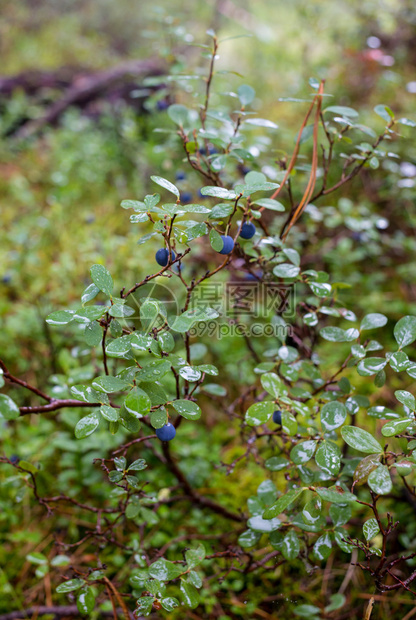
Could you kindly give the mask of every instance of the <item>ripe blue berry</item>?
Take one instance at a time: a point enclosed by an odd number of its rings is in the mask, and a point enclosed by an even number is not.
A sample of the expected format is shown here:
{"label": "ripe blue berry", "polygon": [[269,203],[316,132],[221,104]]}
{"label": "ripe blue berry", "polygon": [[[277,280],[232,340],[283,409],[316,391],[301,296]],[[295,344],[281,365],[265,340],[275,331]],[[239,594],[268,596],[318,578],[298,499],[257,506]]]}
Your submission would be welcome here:
{"label": "ripe blue berry", "polygon": [[278,425],[281,425],[282,420],[281,416],[281,412],[282,411],[278,410],[273,413],[273,422]]}
{"label": "ripe blue berry", "polygon": [[[159,265],[164,267],[168,264],[169,260],[169,253],[167,249],[165,248],[160,248],[156,253],[155,257],[156,261]],[[175,254],[172,250],[171,253],[171,260],[172,262],[175,258]]]}
{"label": "ripe blue berry", "polygon": [[233,251],[234,245],[234,241],[232,237],[227,235],[221,235],[221,238],[223,242],[223,247],[219,252],[219,253],[224,255],[229,254]]}
{"label": "ripe blue berry", "polygon": [[157,110],[162,111],[166,110],[169,106],[169,102],[164,99],[157,101],[156,106]]}
{"label": "ripe blue berry", "polygon": [[186,176],[185,172],[181,171],[177,171],[175,177],[176,180],[179,181],[183,180],[187,177]]}
{"label": "ripe blue berry", "polygon": [[184,203],[190,203],[192,200],[192,194],[189,192],[185,192],[181,193],[181,202]]}
{"label": "ripe blue berry", "polygon": [[160,428],[155,431],[158,438],[162,441],[170,441],[174,438],[176,434],[176,430],[174,426],[170,423],[168,423],[161,428]]}
{"label": "ripe blue berry", "polygon": [[240,234],[239,236],[243,239],[250,239],[255,235],[256,231],[255,225],[251,222],[244,222],[241,228]]}

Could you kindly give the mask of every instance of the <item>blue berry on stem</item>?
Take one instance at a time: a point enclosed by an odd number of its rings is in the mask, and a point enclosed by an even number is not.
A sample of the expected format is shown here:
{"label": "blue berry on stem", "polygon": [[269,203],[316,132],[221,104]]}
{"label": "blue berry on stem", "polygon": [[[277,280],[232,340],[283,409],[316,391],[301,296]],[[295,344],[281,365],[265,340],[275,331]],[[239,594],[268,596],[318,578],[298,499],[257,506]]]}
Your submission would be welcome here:
{"label": "blue berry on stem", "polygon": [[232,237],[227,235],[221,235],[221,238],[223,242],[223,247],[219,252],[219,253],[224,255],[229,254],[233,251],[234,245],[234,241]]}
{"label": "blue berry on stem", "polygon": [[167,423],[167,424],[160,428],[156,429],[156,434],[158,438],[162,441],[170,441],[174,438],[176,434],[176,430],[174,426],[170,423]]}
{"label": "blue berry on stem", "polygon": [[[167,249],[165,248],[160,248],[156,253],[155,257],[156,261],[160,266],[164,267],[168,264],[169,260],[169,253]],[[172,250],[171,253],[171,261],[175,260],[175,254]]]}
{"label": "blue berry on stem", "polygon": [[244,222],[241,228],[240,234],[239,236],[243,239],[250,239],[255,235],[256,231],[255,225],[251,222]]}
{"label": "blue berry on stem", "polygon": [[282,420],[281,416],[281,412],[280,410],[276,410],[273,414],[273,422],[278,425],[281,425]]}

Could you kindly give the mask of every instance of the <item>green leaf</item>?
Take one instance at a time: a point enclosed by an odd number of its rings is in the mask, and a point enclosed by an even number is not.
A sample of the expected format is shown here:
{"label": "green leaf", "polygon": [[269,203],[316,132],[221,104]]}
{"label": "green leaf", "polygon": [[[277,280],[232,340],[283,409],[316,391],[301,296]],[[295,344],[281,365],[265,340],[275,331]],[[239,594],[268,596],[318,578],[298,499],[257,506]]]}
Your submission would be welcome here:
{"label": "green leaf", "polygon": [[416,402],[415,398],[410,392],[403,390],[396,390],[395,392],[395,396],[399,402],[400,402],[410,409],[411,411],[415,411],[416,407]]}
{"label": "green leaf", "polygon": [[77,607],[78,611],[82,614],[89,614],[93,611],[95,604],[95,598],[94,593],[91,587],[87,587],[77,594]]}
{"label": "green leaf", "polygon": [[238,88],[237,93],[242,107],[244,107],[250,104],[254,100],[255,96],[255,91],[251,86],[247,85],[242,85]]}
{"label": "green leaf", "polygon": [[307,502],[302,511],[302,518],[304,523],[308,525],[313,525],[317,523],[321,519],[322,515],[321,516],[322,510],[322,504],[320,498],[315,498]]}
{"label": "green leaf", "polygon": [[271,457],[265,461],[265,467],[268,469],[272,471],[280,471],[284,469],[290,465],[289,461],[285,458],[283,457]]}
{"label": "green leaf", "polygon": [[344,423],[347,416],[347,410],[346,406],[342,403],[338,401],[331,401],[331,402],[324,404],[321,410],[320,419],[321,417],[321,424],[325,431],[328,432],[340,427]]}
{"label": "green leaf", "polygon": [[201,414],[201,410],[199,406],[194,402],[187,400],[176,400],[171,403],[173,408],[184,418],[192,420],[196,420],[200,418]]}
{"label": "green leaf", "polygon": [[315,543],[313,549],[314,556],[320,561],[324,561],[327,560],[331,553],[332,549],[332,542],[331,537],[329,533],[325,533],[318,538]]}
{"label": "green leaf", "polygon": [[407,417],[402,419],[392,420],[384,425],[381,430],[382,434],[386,437],[390,437],[402,433],[408,427],[411,422]]}
{"label": "green leaf", "polygon": [[326,112],[330,112],[337,115],[345,116],[351,118],[356,117],[358,116],[358,112],[354,109],[349,107],[343,106],[329,106],[323,110],[324,114]]}
{"label": "green leaf", "polygon": [[359,333],[357,329],[353,328],[350,328],[346,330],[337,327],[333,327],[329,326],[321,329],[320,334],[325,340],[332,342],[350,342],[354,340],[359,337]]}
{"label": "green leaf", "polygon": [[33,474],[35,474],[39,471],[37,467],[31,463],[25,460],[20,460],[18,464],[20,468]]}
{"label": "green leaf", "polygon": [[393,487],[390,475],[388,468],[384,465],[380,464],[368,477],[368,484],[373,491],[377,494],[382,495],[386,495],[390,493]]}
{"label": "green leaf", "polygon": [[99,420],[100,420],[98,412],[95,411],[90,414],[84,417],[79,420],[75,427],[75,435],[77,439],[82,439],[90,435],[96,430],[99,425]]}
{"label": "green leaf", "polygon": [[257,490],[257,495],[261,502],[265,506],[272,505],[276,501],[278,492],[274,483],[270,480],[266,478],[259,486]]}
{"label": "green leaf", "polygon": [[131,339],[133,338],[129,335],[125,335],[115,339],[109,342],[106,346],[106,352],[109,357],[121,358],[124,359],[131,349],[132,345]]}
{"label": "green leaf", "polygon": [[139,460],[135,460],[128,468],[129,471],[140,471],[148,467],[145,460],[143,459],[137,459]]}
{"label": "green leaf", "polygon": [[103,405],[99,410],[101,414],[104,418],[105,419],[110,422],[117,422],[119,418],[119,410],[109,406]]}
{"label": "green leaf", "polygon": [[349,520],[351,518],[352,514],[351,504],[342,505],[334,503],[330,506],[329,510],[329,514],[331,519],[335,526],[340,526],[346,524]]}
{"label": "green leaf", "polygon": [[197,589],[193,585],[188,583],[182,579],[181,580],[180,585],[180,589],[182,597],[184,604],[193,609],[199,605],[200,599],[199,593]]}
{"label": "green leaf", "polygon": [[136,381],[141,382],[156,381],[161,379],[165,374],[171,370],[171,365],[169,361],[164,359],[159,360],[155,360],[147,363],[143,365],[141,369],[136,373]]}
{"label": "green leaf", "polygon": [[290,453],[290,457],[293,462],[298,465],[303,464],[307,462],[312,458],[316,448],[317,442],[314,440],[310,440],[299,443],[293,447]]}
{"label": "green leaf", "polygon": [[406,370],[409,364],[409,360],[407,354],[402,351],[397,351],[389,356],[388,361],[391,368],[396,372],[400,372]]}
{"label": "green leaf", "polygon": [[415,464],[409,461],[401,461],[395,463],[396,470],[399,475],[403,477],[407,476],[408,475],[412,472]]}
{"label": "green leaf", "polygon": [[105,393],[96,391],[92,387],[84,385],[75,385],[70,388],[71,392],[77,400],[84,401],[82,402],[97,404],[97,403],[108,404],[108,397]]}
{"label": "green leaf", "polygon": [[264,511],[263,515],[263,519],[271,519],[276,517],[286,510],[299,496],[303,492],[304,488],[297,488],[289,491],[284,495],[280,497],[274,505]]}
{"label": "green leaf", "polygon": [[155,597],[145,596],[139,598],[136,603],[135,615],[138,617],[142,616],[146,616],[150,615],[153,606],[154,598]]}
{"label": "green leaf", "polygon": [[80,579],[71,579],[61,584],[56,588],[56,592],[59,593],[65,593],[77,590],[84,585],[84,580]]}
{"label": "green leaf", "polygon": [[327,613],[340,609],[344,606],[346,599],[346,598],[343,594],[339,593],[335,593],[330,596],[330,604],[325,607],[324,611]]}
{"label": "green leaf", "polygon": [[388,361],[383,358],[370,357],[359,361],[357,367],[357,371],[359,375],[364,376],[370,376],[378,373],[383,370]]}
{"label": "green leaf", "polygon": [[290,263],[281,263],[283,264],[276,265],[273,269],[273,273],[276,277],[285,278],[293,278],[297,276],[300,272],[300,268]]}
{"label": "green leaf", "polygon": [[164,609],[169,612],[180,605],[179,601],[175,598],[173,597],[166,597],[168,598],[163,598],[159,601]]}
{"label": "green leaf", "polygon": [[416,316],[405,316],[399,320],[396,324],[394,328],[394,336],[400,348],[407,346],[416,340]]}
{"label": "green leaf", "polygon": [[401,118],[396,121],[399,123],[408,126],[412,127],[416,127],[416,121],[406,118]]}
{"label": "green leaf", "polygon": [[262,198],[252,202],[252,204],[257,205],[276,212],[283,212],[285,211],[285,207],[283,204],[276,200],[268,198]]}
{"label": "green leaf", "polygon": [[246,184],[238,184],[233,188],[237,193],[241,193],[245,196],[248,196],[257,192],[262,191],[270,191],[279,187],[279,185],[275,183],[265,181],[260,183]]}
{"label": "green leaf", "polygon": [[367,482],[369,474],[378,467],[381,458],[381,454],[371,454],[360,461],[355,469],[353,479],[357,487]]}
{"label": "green leaf", "polygon": [[135,388],[129,393],[124,402],[124,406],[130,415],[136,418],[140,418],[146,415],[150,410],[152,404],[150,399],[146,392],[139,388]]}
{"label": "green leaf", "polygon": [[208,228],[205,222],[200,222],[186,229],[182,234],[181,242],[188,243],[193,240],[199,237],[206,235],[208,232]]}
{"label": "green leaf", "polygon": [[312,291],[316,296],[321,297],[327,297],[331,291],[332,289],[331,285],[329,283],[323,282],[310,282],[308,283]]}
{"label": "green leaf", "polygon": [[16,419],[20,416],[20,412],[19,408],[13,400],[8,396],[4,394],[0,394],[0,419],[11,420]]}
{"label": "green leaf", "polygon": [[345,541],[348,537],[348,533],[346,530],[340,529],[342,530],[336,530],[334,533],[334,537],[337,544],[340,548],[340,549],[346,553],[352,553],[353,549],[352,545]]}
{"label": "green leaf", "polygon": [[73,315],[73,319],[78,323],[87,324],[100,318],[106,312],[108,308],[100,305],[96,305],[94,306],[83,307],[76,310]]}
{"label": "green leaf", "polygon": [[84,291],[81,297],[81,301],[83,305],[89,301],[90,301],[96,297],[100,290],[94,283],[90,283]]}
{"label": "green leaf", "polygon": [[100,344],[102,340],[103,330],[97,321],[92,321],[86,325],[84,332],[84,338],[86,343],[90,346],[96,346]]}
{"label": "green leaf", "polygon": [[344,426],[341,430],[341,434],[345,442],[350,446],[358,451],[370,454],[383,452],[383,448],[375,438],[368,432],[355,426]]}
{"label": "green leaf", "polygon": [[191,569],[199,565],[205,558],[206,552],[204,545],[200,543],[197,548],[190,549],[185,552],[185,557],[187,564],[188,568]]}
{"label": "green leaf", "polygon": [[389,107],[382,104],[379,104],[374,107],[374,111],[387,122],[390,122],[391,119],[395,117],[393,113]]}
{"label": "green leaf", "polygon": [[298,252],[294,249],[290,248],[283,248],[282,252],[294,265],[299,266],[300,264],[300,256]]}
{"label": "green leaf", "polygon": [[291,436],[295,435],[297,432],[298,426],[296,418],[291,413],[287,412],[282,412],[281,416],[282,420],[282,427],[283,431]]}
{"label": "green leaf", "polygon": [[159,429],[166,425],[168,421],[167,410],[163,407],[152,412],[150,416],[150,422],[153,428],[158,429]]}
{"label": "green leaf", "polygon": [[368,541],[375,537],[378,533],[380,531],[379,526],[376,519],[374,518],[370,518],[364,523],[363,528],[363,532],[366,540]]}
{"label": "green leaf", "polygon": [[50,561],[51,566],[61,567],[70,564],[71,558],[65,555],[57,555]]}
{"label": "green leaf", "polygon": [[271,121],[267,119],[259,118],[252,118],[250,117],[244,120],[244,124],[247,124],[255,126],[268,128],[273,129],[277,129],[278,125]]}
{"label": "green leaf", "polygon": [[218,376],[219,375],[219,371],[217,367],[213,365],[209,364],[204,364],[202,365],[198,365],[197,368],[200,371],[205,373],[206,374],[214,376]]}
{"label": "green leaf", "polygon": [[280,396],[281,393],[284,389],[284,385],[281,379],[274,373],[264,373],[261,377],[261,383],[263,388],[276,399]]}
{"label": "green leaf", "polygon": [[46,318],[46,323],[53,325],[62,325],[67,324],[73,320],[73,311],[66,311],[60,310],[50,313]]}
{"label": "green leaf", "polygon": [[33,552],[26,555],[26,560],[33,564],[41,565],[49,563],[48,562],[48,560],[46,556],[41,553],[37,552]]}
{"label": "green leaf", "polygon": [[223,241],[220,234],[214,229],[211,229],[211,230],[209,234],[210,244],[214,251],[219,252],[222,250],[223,246]]}
{"label": "green leaf", "polygon": [[103,292],[110,297],[112,296],[113,288],[113,281],[111,276],[107,269],[102,265],[96,264],[91,267],[90,272],[93,283]]}
{"label": "green leaf", "polygon": [[237,198],[237,194],[234,191],[219,187],[213,186],[206,186],[200,189],[201,195],[214,197],[226,200],[234,200]]}
{"label": "green leaf", "polygon": [[320,444],[317,450],[315,457],[315,460],[318,466],[327,474],[333,476],[337,475],[340,469],[341,461],[341,452],[338,446],[332,442],[325,441]]}
{"label": "green leaf", "polygon": [[157,176],[154,175],[150,177],[153,182],[154,180],[154,182],[168,191],[172,193],[179,198],[180,194],[178,188],[173,184],[169,181],[164,178]]}
{"label": "green leaf", "polygon": [[167,111],[168,115],[173,122],[178,125],[182,127],[187,124],[189,117],[190,113],[188,109],[184,105],[178,104],[173,104],[169,106]]}
{"label": "green leaf", "polygon": [[161,558],[152,564],[149,568],[149,575],[155,579],[157,579],[160,581],[169,581],[178,577],[184,570],[181,566]]}
{"label": "green leaf", "polygon": [[99,391],[106,393],[112,393],[121,391],[125,390],[131,386],[125,381],[116,377],[104,375],[93,380],[92,384],[93,388]]}
{"label": "green leaf", "polygon": [[243,548],[249,548],[255,546],[260,539],[262,534],[261,532],[256,532],[250,529],[244,532],[239,536],[238,540],[238,544]]}
{"label": "green leaf", "polygon": [[298,616],[308,618],[308,620],[316,620],[316,615],[320,613],[321,612],[320,608],[317,607],[313,605],[305,604],[301,604],[303,605],[299,605],[293,610],[295,615]]}
{"label": "green leaf", "polygon": [[352,503],[358,501],[355,495],[347,491],[344,491],[341,487],[337,486],[327,488],[325,487],[317,487],[316,491],[321,499],[333,503],[345,504],[346,503]]}
{"label": "green leaf", "polygon": [[360,331],[369,330],[385,326],[387,323],[387,318],[385,315],[378,313],[372,313],[365,316],[362,321],[360,327]]}
{"label": "green leaf", "polygon": [[189,366],[183,366],[179,371],[179,375],[187,381],[192,382],[200,381],[198,380],[202,377],[202,373],[195,367]]}
{"label": "green leaf", "polygon": [[108,313],[111,316],[117,318],[125,318],[133,316],[135,314],[135,310],[129,306],[125,304],[125,300],[113,299],[113,305],[109,308]]}
{"label": "green leaf", "polygon": [[272,415],[275,409],[275,404],[272,402],[266,402],[262,402],[256,403],[250,406],[245,415],[245,420],[248,425],[253,426],[258,426],[266,423]]}
{"label": "green leaf", "polygon": [[297,535],[296,534],[295,530],[291,529],[284,537],[282,543],[281,551],[283,556],[289,561],[295,559],[299,555],[300,547],[300,543]]}

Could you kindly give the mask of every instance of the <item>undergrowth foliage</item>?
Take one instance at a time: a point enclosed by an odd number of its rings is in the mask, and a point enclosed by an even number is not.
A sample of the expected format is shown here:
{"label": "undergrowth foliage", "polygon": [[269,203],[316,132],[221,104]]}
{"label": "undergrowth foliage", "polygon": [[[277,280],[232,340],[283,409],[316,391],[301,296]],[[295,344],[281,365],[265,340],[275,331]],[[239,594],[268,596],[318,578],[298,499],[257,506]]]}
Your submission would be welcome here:
{"label": "undergrowth foliage", "polygon": [[[51,575],[57,601],[74,603],[81,615],[109,608],[122,616],[188,617],[185,608],[201,606],[203,617],[240,617],[254,612],[236,596],[229,616],[222,609],[231,590],[243,591],[258,579],[274,579],[283,574],[313,574],[332,557],[335,565],[358,564],[380,592],[403,590],[414,595],[416,552],[413,523],[399,522],[395,509],[415,511],[416,400],[409,390],[395,390],[395,402],[385,402],[383,387],[396,372],[403,388],[416,378],[416,362],[409,358],[409,347],[416,339],[416,316],[404,316],[391,327],[387,316],[378,312],[359,317],[342,302],[345,283],[332,282],[329,272],[301,268],[306,219],[329,195],[350,182],[365,169],[377,169],[382,160],[394,156],[385,145],[397,140],[399,124],[414,126],[413,120],[397,119],[389,108],[381,104],[374,109],[384,126],[379,134],[359,122],[357,110],[340,105],[329,105],[323,82],[310,79],[311,97],[294,104],[307,108],[291,153],[274,160],[269,147],[279,139],[275,122],[257,116],[255,91],[244,83],[211,106],[219,39],[211,32],[204,94],[196,104],[177,89],[176,100],[167,110],[177,145],[175,171],[166,177],[152,175],[151,184],[159,193],[123,200],[122,209],[132,210],[131,223],[143,231],[136,254],[140,273],[140,252],[156,252],[153,272],[119,290],[106,266],[93,264],[79,307],[59,309],[48,315],[47,324],[62,328],[82,360],[78,368],[46,378],[41,389],[12,374],[13,360],[1,361],[0,415],[5,425],[24,424],[27,418],[65,410],[80,448],[68,448],[67,467],[72,468],[71,451],[93,449],[94,457],[82,462],[82,486],[72,490],[44,477],[42,467],[9,455],[0,458],[20,483],[29,488],[45,519],[61,518],[55,545],[27,556],[39,580]],[[236,477],[226,491],[215,490],[181,463],[194,426],[205,424],[204,433],[214,432],[204,416],[214,405],[229,422],[232,440],[238,444],[233,461],[223,462],[216,451],[199,456],[228,476],[253,462],[264,473],[256,495],[242,497]],[[349,605],[344,586],[316,605],[289,601],[288,613],[310,618],[334,617]],[[243,348],[249,355],[250,372],[241,377],[219,373],[222,346],[234,346],[238,356]],[[183,534],[166,539],[156,534],[173,515]],[[78,523],[70,527],[63,517],[70,508]],[[20,391],[31,392],[30,403],[21,404]],[[173,81],[179,85],[188,77],[175,75]],[[334,348],[327,360],[328,345]]]}

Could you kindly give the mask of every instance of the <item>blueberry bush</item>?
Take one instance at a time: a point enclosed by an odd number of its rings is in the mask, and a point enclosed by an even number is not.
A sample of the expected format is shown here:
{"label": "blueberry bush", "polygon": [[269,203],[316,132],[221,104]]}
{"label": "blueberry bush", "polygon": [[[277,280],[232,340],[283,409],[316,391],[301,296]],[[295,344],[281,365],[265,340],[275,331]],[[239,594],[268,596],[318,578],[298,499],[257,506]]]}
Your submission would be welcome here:
{"label": "blueberry bush", "polygon": [[[92,265],[85,288],[80,282],[78,302],[61,303],[47,315],[45,327],[58,353],[51,368],[47,359],[34,376],[29,366],[18,376],[12,348],[2,350],[0,413],[7,450],[1,458],[3,526],[15,532],[7,544],[25,547],[25,564],[0,569],[4,613],[0,618],[36,617],[193,618],[376,618],[414,605],[416,582],[415,530],[416,402],[414,395],[416,315],[370,294],[374,286],[387,287],[383,271],[391,269],[382,252],[395,238],[382,235],[389,222],[383,214],[355,200],[355,186],[393,173],[403,136],[410,141],[416,123],[382,104],[376,104],[370,123],[362,124],[360,111],[337,102],[324,80],[310,78],[305,97],[280,97],[297,111],[297,130],[289,144],[279,144],[278,120],[261,117],[256,92],[237,75],[215,70],[219,50],[225,45],[211,29],[202,48],[205,72],[156,77],[152,83],[173,83],[166,124],[158,129],[174,167],[149,177],[143,195],[125,196],[118,217],[129,217],[139,244],[126,270],[133,280],[110,273],[117,243],[101,262]],[[344,278],[343,263],[351,262],[362,279]],[[394,234],[411,247],[398,226]],[[340,228],[350,231],[337,245]],[[29,522],[42,524],[42,537]],[[23,520],[28,531],[14,529]],[[31,574],[30,587],[20,585]]]}

